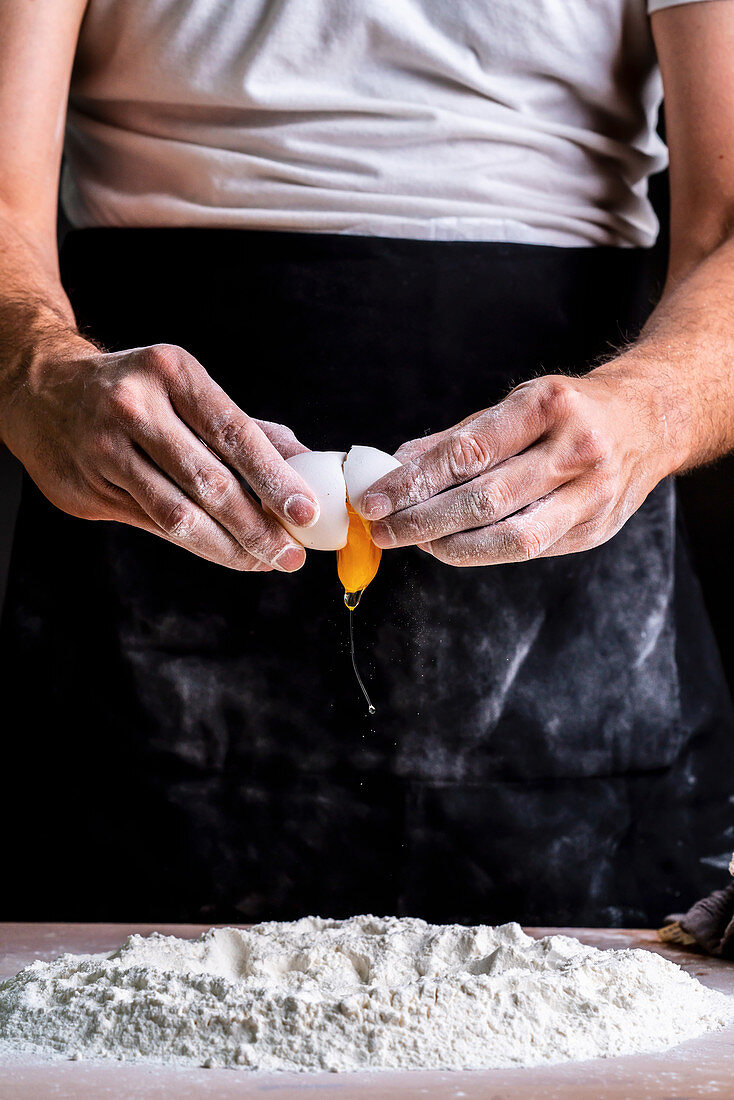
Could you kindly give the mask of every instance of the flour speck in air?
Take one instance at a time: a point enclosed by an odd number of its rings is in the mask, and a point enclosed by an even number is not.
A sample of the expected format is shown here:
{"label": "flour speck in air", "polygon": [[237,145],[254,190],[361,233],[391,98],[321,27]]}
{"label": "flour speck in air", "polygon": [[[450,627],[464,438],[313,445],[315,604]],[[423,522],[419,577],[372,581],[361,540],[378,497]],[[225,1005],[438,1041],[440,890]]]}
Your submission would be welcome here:
{"label": "flour speck in air", "polygon": [[64,955],[51,962],[37,961],[0,985],[0,1048],[87,1059],[146,1060],[173,1064],[283,1071],[342,1071],[372,1069],[470,1069],[523,1066],[663,1050],[728,1023],[734,1014],[733,1000],[707,988],[660,955],[642,950],[598,950],[561,935],[534,940],[514,924],[470,927],[430,925],[419,919],[361,916],[342,921],[308,917],[289,923],[263,923],[247,929],[212,929],[193,941],[163,935],[132,936],[112,954]]}

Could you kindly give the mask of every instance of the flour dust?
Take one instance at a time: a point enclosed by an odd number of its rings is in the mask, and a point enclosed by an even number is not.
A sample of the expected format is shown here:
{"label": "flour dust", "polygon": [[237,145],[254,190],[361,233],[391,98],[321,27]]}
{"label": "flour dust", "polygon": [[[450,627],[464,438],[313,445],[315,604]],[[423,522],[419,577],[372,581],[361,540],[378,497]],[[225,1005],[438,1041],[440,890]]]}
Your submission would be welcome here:
{"label": "flour dust", "polygon": [[498,927],[436,926],[419,919],[359,916],[344,921],[307,917],[291,923],[263,923],[248,929],[212,929],[193,941],[155,934],[145,938],[134,934],[112,954],[64,955],[51,962],[37,961],[0,985],[0,1049],[86,1058],[285,1071],[420,1069],[450,1070],[524,1066],[662,1050],[726,1024],[734,1013],[734,1000],[706,988],[674,964],[643,950],[600,951],[561,935],[534,941],[514,923]]}

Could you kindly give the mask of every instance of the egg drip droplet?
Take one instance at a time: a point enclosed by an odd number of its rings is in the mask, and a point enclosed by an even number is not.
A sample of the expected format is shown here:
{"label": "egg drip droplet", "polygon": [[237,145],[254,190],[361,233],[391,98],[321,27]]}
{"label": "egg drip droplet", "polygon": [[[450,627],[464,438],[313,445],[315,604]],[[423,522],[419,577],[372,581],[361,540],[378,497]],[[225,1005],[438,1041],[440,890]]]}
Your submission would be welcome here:
{"label": "egg drip droplet", "polygon": [[350,653],[355,676],[367,704],[369,715],[375,714],[376,708],[372,703],[357,667],[355,654],[353,625],[354,611],[350,607],[349,612],[349,623]]}
{"label": "egg drip droplet", "polygon": [[357,668],[354,648],[353,613],[359,603],[364,590],[375,577],[380,563],[382,552],[372,541],[367,524],[353,508],[347,497],[347,508],[349,520],[348,534],[345,546],[337,551],[337,569],[339,578],[344,588],[344,603],[349,610],[350,652],[355,676],[367,703],[370,715],[375,714],[375,708],[370,699]]}

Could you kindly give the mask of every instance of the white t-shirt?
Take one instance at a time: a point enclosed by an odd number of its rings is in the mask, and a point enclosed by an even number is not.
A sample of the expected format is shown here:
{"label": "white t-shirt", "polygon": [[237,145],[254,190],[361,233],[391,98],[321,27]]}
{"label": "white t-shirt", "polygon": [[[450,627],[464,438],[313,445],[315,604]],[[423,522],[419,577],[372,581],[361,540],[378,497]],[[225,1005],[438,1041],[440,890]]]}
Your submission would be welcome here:
{"label": "white t-shirt", "polygon": [[558,245],[651,245],[658,230],[647,196],[647,177],[665,165],[665,148],[654,131],[662,91],[647,14],[676,0],[551,0],[91,0],[81,32],[71,91],[62,195],[66,212],[73,226],[222,226],[447,240],[502,240]]}

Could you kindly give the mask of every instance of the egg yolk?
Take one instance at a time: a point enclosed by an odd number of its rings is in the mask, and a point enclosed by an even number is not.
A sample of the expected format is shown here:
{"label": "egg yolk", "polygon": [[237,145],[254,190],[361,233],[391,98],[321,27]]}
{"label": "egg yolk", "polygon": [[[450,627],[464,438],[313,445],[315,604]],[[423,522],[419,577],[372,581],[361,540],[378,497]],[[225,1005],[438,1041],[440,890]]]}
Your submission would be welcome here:
{"label": "egg yolk", "polygon": [[346,500],[349,520],[346,546],[337,551],[337,569],[339,578],[345,590],[344,600],[347,607],[352,610],[357,606],[364,590],[376,575],[382,554],[382,550],[374,544],[370,537],[368,525]]}

